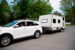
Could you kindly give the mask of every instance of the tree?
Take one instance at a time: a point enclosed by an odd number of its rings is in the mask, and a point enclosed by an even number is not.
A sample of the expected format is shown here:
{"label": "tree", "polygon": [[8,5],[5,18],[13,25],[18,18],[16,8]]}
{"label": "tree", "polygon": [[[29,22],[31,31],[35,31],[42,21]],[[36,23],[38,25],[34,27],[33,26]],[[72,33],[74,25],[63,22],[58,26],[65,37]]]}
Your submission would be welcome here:
{"label": "tree", "polygon": [[75,21],[75,14],[74,16],[75,10],[75,0],[61,0],[61,11],[62,9],[66,17],[66,21],[70,21],[72,24],[74,19]]}
{"label": "tree", "polygon": [[0,25],[6,24],[8,21],[9,16],[10,18],[10,7],[7,2],[6,0],[2,0],[2,1],[0,5]]}
{"label": "tree", "polygon": [[62,14],[60,12],[56,11],[54,11],[53,14],[56,15],[62,16]]}
{"label": "tree", "polygon": [[14,12],[13,10],[14,14],[12,15],[15,16],[20,19],[27,18],[28,17],[30,8],[29,3],[30,0],[15,0],[14,3],[13,8]]}
{"label": "tree", "polygon": [[33,13],[34,11],[33,16],[34,14],[37,18],[41,15],[50,14],[52,12],[52,8],[48,0],[39,0],[33,4]]}
{"label": "tree", "polygon": [[[39,19],[37,18],[41,15],[50,14],[52,12],[52,8],[49,2],[49,0],[15,0],[16,4],[17,3],[16,6],[17,7],[19,7],[20,15],[20,19],[27,18]],[[18,13],[17,15],[19,15]],[[17,2],[16,2],[16,1],[17,1]]]}
{"label": "tree", "polygon": [[12,2],[13,6],[12,4],[12,10],[11,17],[11,21],[14,20],[19,19],[21,15],[19,14],[21,14],[20,7],[17,1],[20,1],[18,0],[14,0],[16,1]]}

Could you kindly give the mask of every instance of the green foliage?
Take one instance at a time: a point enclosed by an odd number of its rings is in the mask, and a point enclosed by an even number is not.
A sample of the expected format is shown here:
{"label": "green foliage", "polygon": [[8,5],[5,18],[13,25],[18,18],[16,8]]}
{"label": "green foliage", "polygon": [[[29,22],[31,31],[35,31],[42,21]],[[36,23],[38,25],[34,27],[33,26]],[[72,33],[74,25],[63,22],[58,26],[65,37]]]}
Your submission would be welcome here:
{"label": "green foliage", "polygon": [[10,21],[16,20],[19,19],[27,19],[38,20],[39,16],[41,15],[50,14],[51,13],[53,9],[50,3],[49,4],[49,0],[14,0],[14,2],[12,2],[12,6],[9,6],[6,0],[2,0],[0,3],[0,25],[3,25],[9,22]]}
{"label": "green foliage", "polygon": [[[37,19],[38,20],[38,18],[40,15],[49,14],[52,12],[52,8],[51,5],[50,5],[49,0],[18,0],[18,1],[17,0],[14,0],[18,2],[16,2],[17,4],[16,4],[17,10],[19,10],[20,13],[20,15],[19,14],[15,15],[18,16],[19,15],[19,17],[21,19],[25,18],[26,19],[26,18],[30,18],[30,19]],[[12,6],[15,7],[15,6]],[[20,8],[18,9],[18,8]],[[14,8],[13,8],[14,9]],[[15,11],[15,10],[14,10]]]}
{"label": "green foliage", "polygon": [[61,11],[62,9],[66,17],[66,21],[70,21],[71,23],[75,23],[73,22],[75,19],[75,0],[61,0]]}
{"label": "green foliage", "polygon": [[56,11],[54,11],[53,14],[56,15],[62,16],[62,14],[60,12]]}
{"label": "green foliage", "polygon": [[2,2],[0,4],[0,25],[2,25],[8,22],[9,16],[10,18],[10,11],[11,13],[10,8],[10,7],[7,2],[6,0],[2,0]]}

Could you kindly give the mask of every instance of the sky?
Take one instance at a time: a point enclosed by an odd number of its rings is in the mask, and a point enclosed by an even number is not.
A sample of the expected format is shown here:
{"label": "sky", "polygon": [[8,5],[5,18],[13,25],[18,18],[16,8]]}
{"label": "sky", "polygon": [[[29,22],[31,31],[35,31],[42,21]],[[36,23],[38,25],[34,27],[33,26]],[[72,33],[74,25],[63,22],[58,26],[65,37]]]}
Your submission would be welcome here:
{"label": "sky", "polygon": [[[53,8],[53,11],[57,11],[61,12],[60,7],[60,1],[62,0],[50,0],[50,2]],[[14,0],[7,0],[9,4]]]}
{"label": "sky", "polygon": [[10,5],[12,1],[15,1],[13,0],[7,0],[7,1]]}
{"label": "sky", "polygon": [[52,11],[57,11],[61,12],[60,7],[60,1],[62,0],[50,0],[50,2],[54,10]]}

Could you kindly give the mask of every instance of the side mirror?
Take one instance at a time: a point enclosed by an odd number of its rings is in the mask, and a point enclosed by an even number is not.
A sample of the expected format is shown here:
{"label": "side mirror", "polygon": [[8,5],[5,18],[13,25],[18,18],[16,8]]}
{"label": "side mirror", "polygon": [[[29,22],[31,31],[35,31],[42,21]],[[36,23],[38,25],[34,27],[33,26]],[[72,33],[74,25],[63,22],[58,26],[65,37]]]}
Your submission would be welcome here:
{"label": "side mirror", "polygon": [[14,28],[18,28],[19,26],[20,25],[15,25]]}

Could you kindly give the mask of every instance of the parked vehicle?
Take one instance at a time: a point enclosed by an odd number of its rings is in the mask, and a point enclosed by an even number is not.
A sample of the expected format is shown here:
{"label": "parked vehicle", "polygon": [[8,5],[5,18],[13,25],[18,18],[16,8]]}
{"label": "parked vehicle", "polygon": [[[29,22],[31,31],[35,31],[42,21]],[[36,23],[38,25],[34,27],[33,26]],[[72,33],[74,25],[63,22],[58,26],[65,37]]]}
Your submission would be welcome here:
{"label": "parked vehicle", "polygon": [[15,21],[14,21],[2,27],[0,27],[0,45],[2,46],[6,46],[10,44],[14,39],[22,38],[23,37],[34,36],[35,38],[39,38],[40,37],[42,33],[42,28],[40,24],[39,26],[39,22],[30,20],[17,20]]}
{"label": "parked vehicle", "polygon": [[47,15],[43,15],[39,17],[39,21],[41,25],[43,28],[43,30],[44,32],[48,30],[49,31],[55,31],[60,30],[61,31],[65,29],[65,18],[63,17],[51,14]]}

